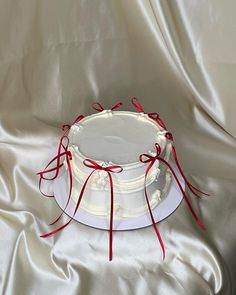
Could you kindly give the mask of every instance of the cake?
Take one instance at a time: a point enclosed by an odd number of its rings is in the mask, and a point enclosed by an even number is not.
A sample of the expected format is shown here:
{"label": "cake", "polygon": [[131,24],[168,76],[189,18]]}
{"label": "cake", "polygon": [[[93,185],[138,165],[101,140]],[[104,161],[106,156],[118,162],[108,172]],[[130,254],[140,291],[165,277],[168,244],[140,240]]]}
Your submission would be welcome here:
{"label": "cake", "polygon": [[[60,140],[57,155],[48,163],[43,171],[39,172],[39,188],[43,195],[49,197],[55,196],[46,194],[41,190],[42,180],[54,181],[59,175],[60,168],[65,167],[67,171],[58,178],[64,178],[63,196],[66,201],[61,214],[51,225],[57,222],[71,204],[73,209],[68,222],[48,233],[40,235],[40,237],[47,238],[68,226],[75,216],[79,207],[83,211],[97,221],[101,218],[109,223],[109,260],[112,261],[112,235],[114,218],[119,223],[129,222],[131,218],[143,219],[148,213],[162,249],[163,259],[165,255],[165,247],[152,212],[167,196],[173,177],[195,220],[202,229],[206,228],[195,212],[174,168],[178,169],[179,174],[187,187],[193,194],[199,197],[203,194],[208,195],[195,187],[189,182],[184,173],[178,160],[172,133],[168,131],[163,121],[157,113],[145,113],[142,107],[134,96],[131,101],[138,112],[114,110],[122,106],[122,101],[109,110],[105,110],[98,102],[94,108],[98,113],[85,117],[81,115],[70,125],[66,124],[62,127],[64,134]],[[172,154],[173,164],[170,160]],[[52,171],[56,173],[51,176]]]}
{"label": "cake", "polygon": [[[114,219],[122,219],[140,216],[148,212],[148,205],[146,200],[144,186],[147,189],[150,207],[153,209],[161,202],[166,195],[171,183],[171,173],[165,164],[157,160],[153,164],[145,180],[145,174],[149,165],[140,161],[140,155],[144,154],[155,155],[155,144],[158,143],[161,148],[161,157],[168,162],[170,158],[171,150],[171,143],[165,136],[167,131],[145,113],[139,112],[103,110],[100,112],[86,117],[71,126],[68,136],[70,144],[68,148],[72,155],[72,159],[70,162],[72,173],[72,180],[73,184],[71,197],[74,203],[77,204],[82,187],[93,170],[92,167],[87,167],[86,160],[89,165],[88,159],[103,167],[109,167],[116,166],[120,167],[119,173],[111,173],[112,177],[114,196]],[[79,207],[89,213],[104,218],[109,218],[110,210],[111,189],[108,172],[104,170],[96,169],[90,177],[83,194]],[[70,184],[70,177],[68,173],[68,188]],[[64,164],[67,167],[65,160]]]}

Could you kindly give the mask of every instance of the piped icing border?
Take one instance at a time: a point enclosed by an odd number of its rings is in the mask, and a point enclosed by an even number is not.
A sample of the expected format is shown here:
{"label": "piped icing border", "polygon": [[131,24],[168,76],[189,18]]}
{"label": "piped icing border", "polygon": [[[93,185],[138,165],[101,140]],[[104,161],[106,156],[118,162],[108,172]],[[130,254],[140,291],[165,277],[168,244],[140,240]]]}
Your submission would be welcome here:
{"label": "piped icing border", "polygon": [[[161,145],[162,149],[164,148],[167,142],[165,135],[167,131],[165,130],[160,126],[155,123],[147,114],[128,111],[120,111],[104,110],[100,112],[93,114],[84,118],[77,123],[71,126],[68,136],[69,137],[71,142],[73,142],[73,139],[76,134],[84,127],[83,125],[88,121],[105,114],[112,116],[113,113],[119,114],[120,113],[126,115],[131,115],[138,118],[140,120],[146,120],[150,123],[156,128],[157,128],[156,137],[156,141],[159,142],[163,140],[165,143]],[[122,163],[122,167],[126,170],[130,169],[134,169],[138,167],[142,166],[142,164],[139,160],[137,154],[137,161],[133,161],[132,163]],[[77,145],[71,143],[70,146],[71,147],[77,150],[77,155],[81,160],[82,161],[88,158],[81,152]],[[106,163],[110,165],[120,165],[120,163],[116,163],[111,161],[105,161],[91,157],[88,157],[91,159],[101,164]],[[149,150],[148,152],[151,153],[155,152],[154,148],[153,150]]]}

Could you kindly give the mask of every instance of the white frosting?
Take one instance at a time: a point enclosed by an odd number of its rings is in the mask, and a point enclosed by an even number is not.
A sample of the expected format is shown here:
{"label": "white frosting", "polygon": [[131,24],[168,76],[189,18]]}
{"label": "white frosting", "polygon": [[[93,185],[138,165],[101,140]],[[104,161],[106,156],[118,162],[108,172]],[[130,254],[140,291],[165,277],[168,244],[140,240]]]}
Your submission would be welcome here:
{"label": "white frosting", "polygon": [[[85,118],[77,124],[73,125],[69,133],[70,145],[70,150],[72,154],[72,159],[71,163],[73,175],[73,182],[72,199],[77,202],[81,188],[88,176],[94,170],[85,166],[83,162],[86,158],[92,159],[102,166],[110,166],[115,164],[121,166],[123,170],[119,173],[111,173],[113,182],[114,194],[114,206],[115,218],[128,218],[144,214],[148,210],[144,192],[145,173],[149,163],[143,163],[139,161],[140,154],[155,155],[155,143],[159,143],[163,152],[161,154],[168,162],[170,155],[171,146],[165,136],[165,131],[154,121],[145,114],[125,111],[115,111],[105,110],[105,111],[89,116]],[[80,207],[89,212],[101,216],[108,216],[110,211],[110,185],[107,171],[102,170],[97,170],[92,175],[86,187]],[[150,204],[153,209],[159,203],[168,190],[170,184],[171,178],[165,165],[156,160],[153,166],[148,173],[146,181],[147,188],[152,188],[149,197]]]}
{"label": "white frosting", "polygon": [[150,150],[150,151],[154,151],[154,146],[157,141],[164,148],[166,140],[161,127],[153,120],[143,113],[137,113],[125,111],[115,111],[105,110],[87,117],[78,123],[72,126],[70,133],[73,145],[78,146],[79,150],[84,157],[106,162],[112,162],[121,165],[137,162],[139,162],[139,155]]}
{"label": "white frosting", "polygon": [[[143,172],[140,176],[136,176],[137,173],[132,173],[132,170],[130,168],[128,171],[124,168],[122,177],[120,177],[120,174],[112,173],[114,189],[114,192],[124,193],[128,193],[134,191],[140,191],[143,187],[145,179],[145,172],[146,168],[144,164]],[[108,173],[103,170],[98,170],[94,172],[88,185],[90,187],[94,190],[109,190],[110,188]],[[77,153],[76,154],[75,149],[72,148],[71,150],[74,160],[71,165],[72,167],[73,175],[76,181],[82,186],[88,176],[88,172],[84,172],[77,163],[82,160],[80,160]],[[146,183],[148,185],[152,183],[158,176],[160,172],[159,166],[159,162],[156,161],[150,170],[147,176]],[[89,172],[92,172],[91,168]],[[126,178],[123,178],[125,174]],[[102,164],[105,166],[110,166],[106,165]]]}
{"label": "white frosting", "polygon": [[[136,217],[145,214],[148,210],[147,202],[146,202],[144,194],[144,190],[137,192],[139,193],[122,194],[116,193],[114,203],[114,218],[119,219],[123,219],[127,218]],[[88,187],[85,193],[85,198],[83,198],[80,204],[80,207],[88,212],[98,216],[109,216],[110,210],[110,192],[106,191],[95,191]],[[161,190],[154,188],[152,192],[148,195],[150,207],[153,209],[160,203],[167,193],[170,186],[171,179],[171,175],[168,170],[163,178],[164,186]],[[72,195],[78,197],[73,200],[77,201],[80,192],[79,188],[78,191],[74,185]]]}

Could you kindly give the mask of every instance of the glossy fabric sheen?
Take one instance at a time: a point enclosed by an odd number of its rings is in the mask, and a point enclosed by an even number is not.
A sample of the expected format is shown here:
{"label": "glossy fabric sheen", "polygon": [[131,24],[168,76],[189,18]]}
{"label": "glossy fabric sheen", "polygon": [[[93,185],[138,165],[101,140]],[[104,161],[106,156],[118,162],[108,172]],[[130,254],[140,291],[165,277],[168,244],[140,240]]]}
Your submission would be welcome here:
{"label": "glossy fabric sheen", "polygon": [[[4,0],[0,2],[0,212],[0,264],[1,294],[13,295],[52,294],[114,294],[203,295],[214,294],[231,295],[236,294],[235,226],[236,222],[236,151],[235,84],[236,67],[235,1],[210,0],[206,1],[102,0],[97,1],[61,0],[22,1]],[[62,124],[72,122],[79,113],[87,115],[92,113],[91,103],[98,100],[106,109],[127,98],[125,105],[119,110],[133,110],[130,100],[135,94],[146,112],[158,111],[173,134],[179,159],[191,182],[212,195],[200,200],[189,194],[196,211],[208,229],[203,232],[194,221],[184,201],[176,211],[159,225],[166,249],[166,260],[162,262],[162,253],[152,226],[134,231],[113,232],[113,261],[108,263],[108,232],[96,229],[74,222],[51,238],[43,239],[38,236],[55,228],[49,225],[61,212],[53,199],[43,198],[39,192],[36,172],[40,171],[55,154]],[[65,216],[60,222],[61,226],[68,220]]]}

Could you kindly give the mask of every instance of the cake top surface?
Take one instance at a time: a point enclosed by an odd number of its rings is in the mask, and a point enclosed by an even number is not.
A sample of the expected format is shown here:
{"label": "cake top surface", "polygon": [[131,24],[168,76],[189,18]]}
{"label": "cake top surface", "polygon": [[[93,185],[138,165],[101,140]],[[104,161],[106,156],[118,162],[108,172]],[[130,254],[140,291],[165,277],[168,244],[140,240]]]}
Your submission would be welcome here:
{"label": "cake top surface", "polygon": [[155,143],[158,142],[162,148],[165,146],[165,137],[161,127],[153,120],[143,113],[138,113],[126,111],[116,111],[104,110],[104,111],[88,116],[78,123],[72,126],[69,136],[73,145],[78,147],[79,151],[83,157],[99,161],[110,162],[122,165],[123,164],[131,164],[139,161],[139,155],[145,153],[150,152],[155,150]]}

